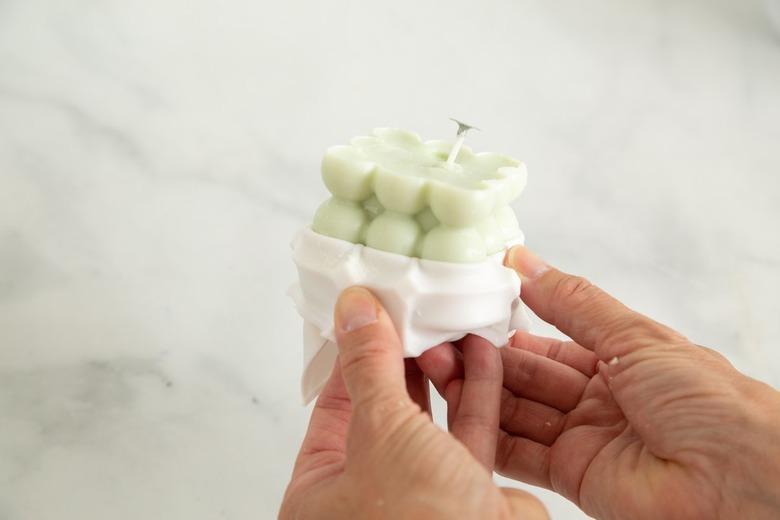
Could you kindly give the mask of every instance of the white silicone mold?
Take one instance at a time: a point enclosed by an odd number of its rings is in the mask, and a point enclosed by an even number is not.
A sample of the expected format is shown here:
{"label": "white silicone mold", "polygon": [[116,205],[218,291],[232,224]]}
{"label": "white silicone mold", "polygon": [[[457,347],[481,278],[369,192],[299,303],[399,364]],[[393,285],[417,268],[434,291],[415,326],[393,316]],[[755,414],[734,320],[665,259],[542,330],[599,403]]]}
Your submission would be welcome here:
{"label": "white silicone mold", "polygon": [[[415,357],[440,343],[459,339],[470,333],[483,337],[497,347],[503,346],[516,329],[528,330],[528,318],[519,299],[520,279],[514,271],[503,266],[503,251],[477,263],[449,263],[410,257],[378,250],[316,233],[307,228],[299,232],[292,243],[293,257],[299,272],[299,282],[290,289],[299,313],[304,318],[304,371],[302,379],[302,391],[305,403],[317,395],[330,373],[336,354],[333,329],[333,308],[342,289],[355,285],[367,287],[381,300],[397,329],[407,357]],[[522,242],[522,235],[515,243]]]}

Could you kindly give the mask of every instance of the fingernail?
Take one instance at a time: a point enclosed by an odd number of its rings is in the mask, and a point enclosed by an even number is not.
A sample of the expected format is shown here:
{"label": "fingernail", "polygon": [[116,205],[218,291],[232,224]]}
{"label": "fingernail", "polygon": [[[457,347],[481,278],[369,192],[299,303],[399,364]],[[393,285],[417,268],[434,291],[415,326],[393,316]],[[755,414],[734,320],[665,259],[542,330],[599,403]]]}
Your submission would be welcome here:
{"label": "fingernail", "polygon": [[506,260],[506,264],[517,271],[523,278],[531,279],[539,277],[551,267],[548,264],[533,253],[524,246],[514,246],[508,252]]}
{"label": "fingernail", "polygon": [[341,331],[347,333],[354,331],[377,321],[376,303],[374,298],[368,290],[360,287],[353,287],[345,290],[341,295],[336,306],[336,320]]}

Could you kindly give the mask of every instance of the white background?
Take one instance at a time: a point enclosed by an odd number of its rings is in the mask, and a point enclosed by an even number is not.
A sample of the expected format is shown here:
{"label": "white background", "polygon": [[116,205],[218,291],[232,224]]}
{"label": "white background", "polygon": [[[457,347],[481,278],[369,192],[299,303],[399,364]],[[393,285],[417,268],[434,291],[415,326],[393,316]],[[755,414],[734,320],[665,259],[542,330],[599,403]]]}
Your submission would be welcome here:
{"label": "white background", "polygon": [[[587,276],[632,306],[725,353],[742,371],[780,385],[780,323],[776,296],[780,283],[780,42],[760,2],[703,0],[485,1],[238,1],[0,0],[0,520],[77,519],[253,519],[274,517],[309,413],[299,405],[300,322],[284,292],[295,276],[287,243],[326,195],[318,174],[323,149],[378,126],[399,126],[435,139],[453,135],[452,115],[483,128],[469,138],[474,149],[505,152],[527,162],[529,186],[515,207],[530,246],[557,266]],[[573,505],[546,492],[541,495],[555,518],[579,518]]]}

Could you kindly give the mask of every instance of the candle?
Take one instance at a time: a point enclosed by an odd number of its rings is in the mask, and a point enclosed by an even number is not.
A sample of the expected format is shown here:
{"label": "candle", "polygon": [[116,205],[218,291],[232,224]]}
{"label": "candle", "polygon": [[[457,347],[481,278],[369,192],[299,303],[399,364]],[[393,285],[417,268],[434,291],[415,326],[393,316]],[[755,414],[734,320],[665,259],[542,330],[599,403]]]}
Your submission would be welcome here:
{"label": "candle", "polygon": [[503,265],[504,250],[512,243],[522,243],[523,236],[509,203],[517,197],[527,181],[525,167],[515,159],[495,153],[473,153],[463,142],[469,126],[460,124],[456,142],[423,141],[415,133],[393,129],[375,129],[370,136],[355,137],[349,145],[329,148],[322,162],[322,178],[332,196],[318,208],[311,227],[300,230],[292,242],[293,258],[298,271],[298,280],[289,291],[304,322],[304,361],[301,388],[305,403],[319,392],[331,372],[337,353],[332,317],[339,294],[347,287],[358,285],[369,289],[381,300],[398,333],[406,357],[416,357],[435,345],[457,340],[468,334],[476,334],[499,348],[515,330],[527,330],[529,322],[519,297],[521,281],[516,273]]}
{"label": "candle", "polygon": [[478,262],[503,249],[506,243],[520,236],[518,223],[509,203],[518,197],[526,182],[526,170],[523,164],[508,156],[492,153],[475,153],[462,143],[469,126],[460,123],[456,144],[440,140],[423,142],[417,134],[403,130],[382,128],[374,130],[372,135],[353,138],[350,145],[328,148],[322,163],[322,178],[332,197],[319,206],[311,227],[317,233],[401,255],[448,262]]}

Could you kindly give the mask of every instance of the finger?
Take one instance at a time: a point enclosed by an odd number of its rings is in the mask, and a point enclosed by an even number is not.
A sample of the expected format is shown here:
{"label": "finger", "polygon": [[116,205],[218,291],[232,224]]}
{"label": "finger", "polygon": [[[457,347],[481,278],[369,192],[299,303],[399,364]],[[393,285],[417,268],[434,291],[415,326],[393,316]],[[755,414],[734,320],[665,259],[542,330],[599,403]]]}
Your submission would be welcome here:
{"label": "finger", "polygon": [[522,437],[513,436],[502,430],[499,430],[495,466],[495,471],[504,476],[530,484],[551,489],[550,474],[550,448],[544,445]]}
{"label": "finger", "polygon": [[399,404],[410,403],[405,387],[404,366],[401,343],[389,317],[380,304],[366,288],[353,287],[343,291],[337,302],[335,310],[335,329],[343,378],[355,412],[360,408],[370,408],[381,403],[394,403]]}
{"label": "finger", "polygon": [[343,460],[345,451],[345,441],[348,429],[351,412],[351,404],[341,374],[340,365],[336,362],[330,377],[316,401],[311,415],[308,429],[301,446],[293,472],[293,478],[301,472],[307,472],[319,467],[326,466],[330,463]]}
{"label": "finger", "polygon": [[503,375],[500,356],[497,349],[489,342],[481,337],[470,335],[462,342],[464,377],[458,403],[454,406],[448,400],[448,407],[455,409],[450,429],[452,434],[464,444],[479,462],[491,471],[494,464],[497,434],[499,422],[500,402]]}
{"label": "finger", "polygon": [[590,379],[579,371],[566,365],[522,349],[501,349],[504,375],[503,385],[516,396],[539,402],[557,409],[563,412],[567,412],[575,408],[581,397]]}
{"label": "finger", "polygon": [[513,488],[501,488],[501,491],[508,501],[512,518],[521,518],[524,520],[546,520],[550,518],[548,513],[542,502],[535,496],[525,491]]}
{"label": "finger", "polygon": [[566,414],[556,409],[538,402],[514,396],[510,391],[503,389],[500,412],[500,428],[508,433],[516,436],[525,437],[536,442],[549,446],[553,444],[560,434],[566,421]]}
{"label": "finger", "polygon": [[463,364],[459,354],[456,350],[452,343],[444,343],[426,351],[415,360],[417,364],[425,375],[429,378],[440,395],[444,396],[447,386],[454,380],[463,378]]}
{"label": "finger", "polygon": [[453,343],[444,343],[426,351],[417,358],[417,363],[433,384],[437,391],[447,402],[447,426],[451,428],[460,399],[464,374],[462,355]]}
{"label": "finger", "polygon": [[405,370],[406,386],[407,392],[412,400],[420,406],[420,408],[430,416],[430,400],[428,380],[414,360],[410,358],[404,360]]}
{"label": "finger", "polygon": [[559,362],[574,368],[589,377],[595,376],[598,358],[593,352],[573,342],[536,336],[523,331],[517,331],[510,343],[510,347],[523,349]]}
{"label": "finger", "polygon": [[636,349],[657,344],[658,340],[669,341],[685,340],[680,335],[668,328],[630,309],[582,277],[566,274],[548,265],[523,246],[515,246],[507,253],[506,264],[517,271],[522,280],[521,298],[537,315],[557,328],[582,346],[595,352],[600,359],[605,360],[624,355]]}
{"label": "finger", "polygon": [[442,396],[445,400],[447,404],[447,420],[448,430],[452,432],[452,427],[457,413],[461,398],[464,380],[462,379],[454,379],[447,387],[444,394]]}

